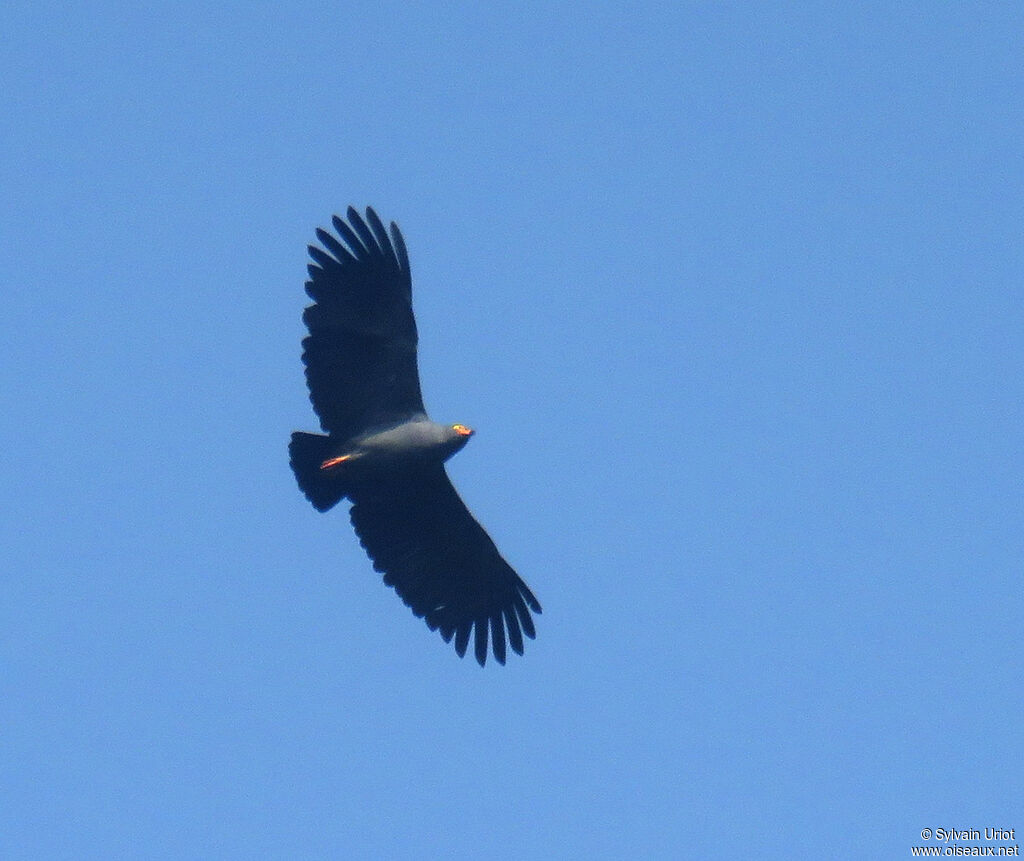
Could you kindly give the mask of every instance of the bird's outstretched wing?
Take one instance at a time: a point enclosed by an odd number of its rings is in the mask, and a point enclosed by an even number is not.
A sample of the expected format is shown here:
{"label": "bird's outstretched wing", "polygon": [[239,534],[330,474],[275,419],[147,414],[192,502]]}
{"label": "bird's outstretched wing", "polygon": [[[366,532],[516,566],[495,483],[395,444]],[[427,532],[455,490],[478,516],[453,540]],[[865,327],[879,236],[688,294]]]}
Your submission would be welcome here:
{"label": "bird's outstretched wing", "polygon": [[488,652],[488,630],[495,660],[504,665],[507,641],[515,653],[523,653],[523,634],[533,639],[536,633],[530,611],[540,614],[542,607],[524,582],[501,556],[491,539],[470,513],[449,480],[443,465],[433,465],[381,477],[357,486],[348,494],[354,503],[350,516],[361,542],[388,586],[392,586],[417,617],[423,617],[431,630],[439,630],[446,643],[454,638],[456,652],[463,657],[473,632],[475,657],[484,666]]}
{"label": "bird's outstretched wing", "polygon": [[373,427],[398,422],[424,412],[416,360],[417,332],[411,304],[411,278],[405,243],[395,223],[390,224],[390,237],[376,213],[368,207],[365,221],[353,207],[347,209],[347,223],[336,215],[332,222],[342,241],[322,228],[315,232],[323,247],[309,246],[310,264],[306,291],[315,303],[305,309],[303,319],[310,333],[303,341],[303,355],[310,398],[323,430],[340,439],[348,439]]}

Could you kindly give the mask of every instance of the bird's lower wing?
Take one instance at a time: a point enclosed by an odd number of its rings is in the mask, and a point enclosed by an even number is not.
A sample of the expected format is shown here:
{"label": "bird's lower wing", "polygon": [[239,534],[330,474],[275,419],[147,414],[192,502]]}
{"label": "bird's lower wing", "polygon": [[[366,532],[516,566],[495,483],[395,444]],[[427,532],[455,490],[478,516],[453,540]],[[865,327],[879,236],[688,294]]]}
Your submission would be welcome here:
{"label": "bird's lower wing", "polygon": [[486,662],[489,638],[494,656],[499,663],[505,663],[506,641],[517,654],[523,653],[523,634],[533,639],[535,632],[531,612],[541,613],[541,606],[528,587],[499,553],[490,537],[471,515],[453,487],[442,464],[375,479],[354,487],[349,494],[353,502],[351,519],[362,544],[387,584],[393,587],[406,604],[433,629],[439,630],[446,642],[454,638],[456,651],[463,657],[473,631],[475,656],[481,665]]}

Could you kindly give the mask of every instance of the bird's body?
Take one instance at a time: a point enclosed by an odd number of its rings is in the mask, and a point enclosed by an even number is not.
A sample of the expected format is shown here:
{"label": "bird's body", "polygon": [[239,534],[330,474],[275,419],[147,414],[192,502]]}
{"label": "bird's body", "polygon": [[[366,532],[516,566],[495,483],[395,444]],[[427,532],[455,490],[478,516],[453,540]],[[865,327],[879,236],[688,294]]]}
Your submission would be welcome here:
{"label": "bird's body", "polygon": [[367,222],[350,206],[347,223],[336,216],[332,222],[345,244],[322,229],[316,233],[325,250],[311,245],[307,292],[315,302],[303,313],[310,335],[302,342],[311,401],[327,435],[294,432],[289,449],[292,467],[301,490],[319,511],[327,511],[344,498],[352,500],[351,520],[375,567],[417,615],[422,617],[463,655],[474,630],[474,655],[482,666],[486,660],[489,639],[495,658],[504,664],[506,639],[516,653],[523,653],[523,635],[535,636],[531,612],[541,613],[540,605],[466,508],[448,479],[443,463],[465,445],[473,432],[462,424],[446,425],[430,421],[423,406],[416,363],[417,333],[411,305],[411,280],[404,240],[393,222],[389,236],[373,209],[367,209]]}
{"label": "bird's body", "polygon": [[435,460],[442,463],[465,446],[471,432],[461,432],[453,426],[436,423],[424,417],[411,419],[407,422],[358,437],[354,441],[358,454],[383,465],[394,464],[400,465],[405,461]]}
{"label": "bird's body", "polygon": [[[443,425],[422,417],[415,416],[407,421],[371,430],[339,443],[330,436],[295,432],[290,447],[293,468],[301,488],[320,511],[329,510],[355,484],[429,464],[441,464],[463,447],[473,432],[461,425]],[[327,505],[318,504],[320,499],[333,500]]]}

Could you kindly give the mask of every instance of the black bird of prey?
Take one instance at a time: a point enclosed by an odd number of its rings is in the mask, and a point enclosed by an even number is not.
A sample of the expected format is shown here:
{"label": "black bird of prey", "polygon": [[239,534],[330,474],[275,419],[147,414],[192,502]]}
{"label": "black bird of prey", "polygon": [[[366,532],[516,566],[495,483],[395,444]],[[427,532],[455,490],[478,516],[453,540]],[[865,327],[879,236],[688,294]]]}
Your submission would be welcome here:
{"label": "black bird of prey", "polygon": [[426,417],[417,368],[417,331],[411,304],[411,276],[404,239],[394,222],[388,232],[373,209],[366,209],[366,221],[350,206],[345,221],[334,215],[333,224],[342,241],[322,228],[315,232],[322,247],[311,246],[306,292],[314,302],[302,315],[310,334],[303,340],[303,362],[312,405],[327,435],[293,432],[289,448],[291,465],[301,490],[318,511],[325,512],[346,497],[352,502],[351,521],[375,568],[417,616],[421,617],[464,657],[472,631],[476,659],[485,665],[489,638],[495,660],[504,665],[507,641],[515,653],[523,654],[523,636],[536,637],[531,611],[540,614],[541,606],[461,500],[445,471],[444,462],[465,446],[474,431],[461,424],[438,424]]}

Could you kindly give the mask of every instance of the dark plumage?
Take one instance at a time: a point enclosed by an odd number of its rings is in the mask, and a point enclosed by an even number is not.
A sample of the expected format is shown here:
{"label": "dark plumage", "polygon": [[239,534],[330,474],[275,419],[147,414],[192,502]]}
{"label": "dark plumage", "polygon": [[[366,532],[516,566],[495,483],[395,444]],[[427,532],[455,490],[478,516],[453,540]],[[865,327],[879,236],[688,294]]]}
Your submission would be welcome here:
{"label": "dark plumage", "polygon": [[472,633],[476,658],[484,666],[490,644],[496,661],[505,663],[506,643],[522,655],[524,636],[536,636],[531,612],[541,613],[541,606],[467,509],[448,478],[443,462],[464,446],[473,432],[462,425],[440,425],[426,418],[417,369],[417,332],[411,304],[411,277],[404,239],[393,222],[388,233],[373,209],[366,209],[366,221],[350,206],[347,223],[336,215],[332,222],[341,240],[324,230],[315,231],[322,247],[311,246],[306,291],[314,301],[302,315],[310,335],[303,340],[303,358],[311,401],[326,435],[294,432],[289,447],[291,465],[301,490],[318,511],[326,511],[346,497],[352,502],[351,521],[375,568],[410,608],[464,656]]}

